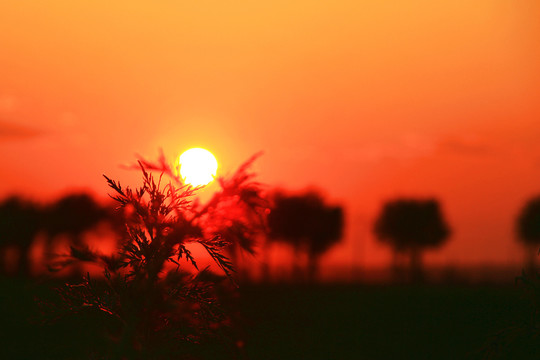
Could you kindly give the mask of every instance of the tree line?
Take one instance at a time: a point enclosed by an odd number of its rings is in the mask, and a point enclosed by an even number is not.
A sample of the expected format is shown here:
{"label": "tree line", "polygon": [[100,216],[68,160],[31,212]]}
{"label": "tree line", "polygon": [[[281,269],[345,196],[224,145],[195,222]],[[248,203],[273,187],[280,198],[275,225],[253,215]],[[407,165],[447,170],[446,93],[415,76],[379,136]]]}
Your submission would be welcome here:
{"label": "tree line", "polygon": [[[17,196],[13,196],[6,199],[0,204],[0,262],[2,272],[20,276],[29,276],[31,272],[31,248],[39,235],[45,240],[43,254],[46,262],[49,266],[50,270],[54,270],[54,247],[56,240],[60,237],[66,238],[72,246],[78,246],[83,244],[85,234],[90,231],[97,230],[98,225],[105,223],[115,232],[120,233],[123,229],[123,220],[112,206],[101,205],[89,195],[84,193],[65,195],[53,203],[43,205]],[[7,268],[9,250],[15,251],[18,258],[12,270]]]}
{"label": "tree line", "polygon": [[[102,205],[86,193],[67,195],[50,204],[43,205],[15,196],[9,197],[0,203],[0,259],[2,273],[9,271],[6,266],[9,248],[18,252],[18,261],[10,273],[22,276],[30,275],[30,249],[39,234],[45,241],[44,259],[54,268],[53,256],[55,239],[62,236],[75,246],[81,245],[85,234],[103,224],[119,236],[124,229],[125,219],[108,204]],[[290,245],[294,254],[294,277],[313,280],[317,277],[321,256],[342,240],[345,223],[344,207],[338,205],[328,204],[322,195],[315,191],[300,193],[288,193],[276,190],[270,197],[271,210],[268,216],[268,227],[266,244],[277,243]],[[440,247],[450,238],[451,231],[437,199],[397,198],[384,203],[373,224],[373,232],[377,240],[391,247],[395,254],[394,259],[406,257],[408,265],[408,277],[413,280],[422,280],[424,276],[422,256],[426,250]],[[540,196],[528,200],[516,219],[516,231],[519,239],[528,251],[527,269],[534,269],[540,243]],[[300,259],[302,255],[307,255],[307,264],[302,268]],[[268,277],[268,266],[263,271],[263,278]],[[400,271],[395,260],[393,266],[394,271]]]}
{"label": "tree line", "polygon": [[[397,198],[384,203],[375,220],[372,229],[377,240],[391,247],[394,253],[393,270],[395,278],[407,278],[412,281],[423,281],[425,276],[422,258],[426,250],[439,248],[450,238],[452,230],[445,218],[438,200],[434,198],[425,199],[411,198]],[[341,240],[343,234],[344,220],[343,207],[327,205],[321,195],[315,192],[308,192],[303,194],[289,195],[279,192],[273,196],[273,209],[269,216],[269,242],[285,242],[293,247],[297,264],[301,252],[308,254],[307,279],[314,279],[317,273],[319,259],[324,253]],[[540,195],[529,200],[521,210],[516,221],[516,231],[518,238],[528,251],[528,257],[525,266],[528,271],[534,271],[540,245]],[[405,257],[408,264],[408,270],[404,275],[398,263],[399,257]]]}

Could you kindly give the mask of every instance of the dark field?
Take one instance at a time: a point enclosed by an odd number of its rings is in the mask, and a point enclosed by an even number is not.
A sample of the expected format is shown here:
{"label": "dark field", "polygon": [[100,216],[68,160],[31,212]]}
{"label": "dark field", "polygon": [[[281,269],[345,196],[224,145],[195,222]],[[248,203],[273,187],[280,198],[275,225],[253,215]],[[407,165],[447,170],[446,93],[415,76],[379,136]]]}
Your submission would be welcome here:
{"label": "dark field", "polygon": [[[460,287],[350,286],[323,286],[315,288],[296,287],[250,288],[244,289],[242,299],[246,314],[253,321],[247,348],[252,359],[444,359],[483,358],[482,348],[497,332],[526,320],[529,315],[528,303],[520,296],[521,292],[513,286],[503,287],[486,286],[472,287]],[[515,359],[520,348],[511,350]],[[525,356],[529,355],[530,347],[525,345]]]}
{"label": "dark field", "polygon": [[[521,286],[467,285],[438,286],[370,285],[270,285],[245,285],[240,288],[240,307],[242,314],[245,358],[250,359],[480,359],[484,357],[483,347],[489,343],[495,352],[492,358],[533,359],[537,357],[531,344],[540,341],[527,335],[526,323],[530,316],[530,306]],[[85,346],[83,338],[94,335],[89,319],[80,318],[78,323],[61,322],[54,325],[40,326],[27,320],[37,315],[37,308],[33,300],[33,296],[48,296],[50,284],[37,285],[5,278],[1,283],[0,307],[2,323],[1,359],[79,358],[75,355]],[[497,332],[507,330],[496,348]]]}

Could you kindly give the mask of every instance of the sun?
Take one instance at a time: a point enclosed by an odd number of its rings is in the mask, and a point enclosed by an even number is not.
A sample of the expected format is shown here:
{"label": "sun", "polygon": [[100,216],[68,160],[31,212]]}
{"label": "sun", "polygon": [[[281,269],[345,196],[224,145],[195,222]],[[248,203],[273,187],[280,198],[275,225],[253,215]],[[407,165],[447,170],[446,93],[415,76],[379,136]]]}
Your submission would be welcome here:
{"label": "sun", "polygon": [[192,148],[187,150],[178,157],[177,164],[179,168],[180,175],[185,183],[194,186],[206,185],[212,181],[216,175],[218,166],[217,160],[212,153],[207,150],[200,148]]}

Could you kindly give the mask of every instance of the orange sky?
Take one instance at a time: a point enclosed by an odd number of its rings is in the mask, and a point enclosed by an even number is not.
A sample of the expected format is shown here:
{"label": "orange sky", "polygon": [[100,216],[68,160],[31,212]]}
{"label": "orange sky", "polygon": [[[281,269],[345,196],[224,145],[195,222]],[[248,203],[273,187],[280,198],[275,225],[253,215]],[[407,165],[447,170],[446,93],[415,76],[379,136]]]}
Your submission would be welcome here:
{"label": "orange sky", "polygon": [[354,259],[371,266],[388,262],[388,250],[372,241],[369,227],[383,200],[398,196],[437,196],[455,233],[443,250],[428,256],[430,263],[453,264],[520,261],[522,254],[513,234],[514,218],[526,199],[540,191],[540,4],[537,0],[349,1],[53,1],[1,1],[0,7],[0,197],[16,192],[47,200],[69,189],[89,188],[100,196],[107,192],[102,173],[133,184],[139,175],[119,169],[118,164],[133,162],[135,152],[154,157],[161,146],[171,158],[192,145],[212,149],[224,169],[230,170],[260,149],[266,153],[256,166],[262,182],[295,190],[313,185],[347,208],[347,240],[328,255],[327,264],[348,263]]}

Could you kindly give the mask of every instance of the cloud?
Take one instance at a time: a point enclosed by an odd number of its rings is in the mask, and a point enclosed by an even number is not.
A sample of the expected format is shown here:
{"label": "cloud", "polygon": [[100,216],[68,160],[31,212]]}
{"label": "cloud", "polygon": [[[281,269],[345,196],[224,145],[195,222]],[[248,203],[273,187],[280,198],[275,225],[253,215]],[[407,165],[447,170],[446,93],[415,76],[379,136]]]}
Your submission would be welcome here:
{"label": "cloud", "polygon": [[391,141],[377,142],[373,142],[341,149],[345,157],[355,161],[378,162],[385,160],[391,160],[401,162],[407,162],[415,159],[446,154],[454,154],[460,156],[488,156],[497,151],[497,144],[490,140],[477,136],[448,135],[442,136],[431,136],[414,133],[408,133],[397,137]]}
{"label": "cloud", "polygon": [[450,136],[443,139],[439,142],[439,148],[444,151],[448,151],[454,153],[466,155],[489,155],[493,150],[486,142],[481,139],[476,137],[454,136]]}
{"label": "cloud", "polygon": [[18,100],[15,96],[7,95],[0,95],[0,113],[6,113],[13,112],[16,108],[18,104]]}
{"label": "cloud", "polygon": [[0,120],[0,140],[20,140],[32,138],[39,136],[44,132],[40,130],[29,126],[17,124],[10,122]]}
{"label": "cloud", "polygon": [[410,133],[409,134],[405,134],[392,141],[367,143],[350,152],[351,154],[355,154],[357,159],[358,159],[370,162],[377,162],[385,160],[408,161],[412,159],[421,157],[428,156],[434,152],[436,148],[436,143],[432,138]]}

